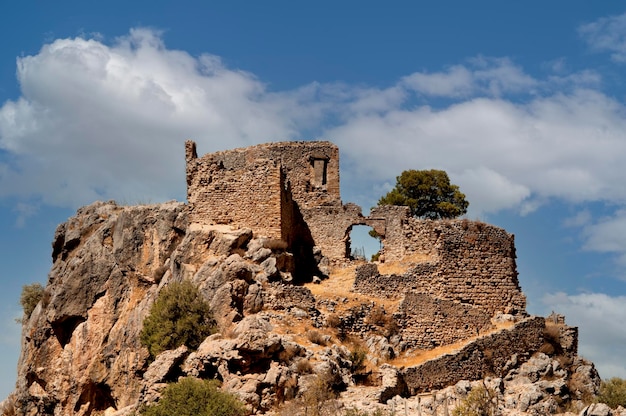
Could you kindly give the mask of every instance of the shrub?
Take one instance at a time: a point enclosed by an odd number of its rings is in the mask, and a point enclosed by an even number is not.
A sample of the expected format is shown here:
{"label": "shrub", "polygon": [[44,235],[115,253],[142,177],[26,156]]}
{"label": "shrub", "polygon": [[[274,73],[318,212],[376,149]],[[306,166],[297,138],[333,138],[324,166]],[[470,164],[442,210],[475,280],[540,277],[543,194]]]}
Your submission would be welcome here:
{"label": "shrub", "polygon": [[364,348],[357,344],[350,352],[349,359],[352,363],[350,369],[352,373],[359,373],[365,369],[365,361],[367,357],[367,352]]}
{"label": "shrub", "polygon": [[236,397],[219,389],[218,382],[214,380],[208,381],[187,377],[169,385],[165,388],[160,399],[157,404],[140,409],[140,415],[149,416],[242,416],[247,414],[245,407]]}
{"label": "shrub", "polygon": [[617,377],[613,377],[607,381],[602,381],[600,388],[600,393],[597,398],[597,401],[605,404],[614,409],[620,406],[626,407],[626,380]]}
{"label": "shrub", "polygon": [[342,321],[340,317],[336,314],[329,314],[326,318],[326,325],[331,328],[335,328],[339,327],[342,323]]}
{"label": "shrub", "polygon": [[43,297],[44,289],[42,285],[38,283],[27,285],[23,285],[21,294],[20,299],[20,303],[23,308],[24,314],[29,318],[37,305]]}
{"label": "shrub", "polygon": [[327,345],[328,341],[328,337],[325,336],[318,331],[316,330],[309,330],[311,331],[307,331],[307,339],[311,342],[315,344],[323,346]]}
{"label": "shrub", "polygon": [[307,359],[302,359],[298,360],[296,364],[296,372],[299,374],[309,374],[313,373],[313,368],[311,362]]}
{"label": "shrub", "polygon": [[384,308],[378,305],[374,305],[370,310],[367,317],[367,323],[374,325],[380,326],[384,326],[388,318],[385,312]]}
{"label": "shrub", "polygon": [[496,396],[495,392],[491,389],[488,388],[484,386],[477,386],[473,387],[465,399],[463,399],[459,405],[453,410],[452,415],[455,416],[492,416],[497,414],[497,405],[494,400]]}
{"label": "shrub", "polygon": [[189,281],[175,282],[163,288],[145,320],[140,337],[141,343],[148,348],[151,357],[153,358],[163,351],[176,348],[183,345],[195,350],[207,336],[214,332],[215,324],[210,309],[209,303],[203,299],[198,289]]}

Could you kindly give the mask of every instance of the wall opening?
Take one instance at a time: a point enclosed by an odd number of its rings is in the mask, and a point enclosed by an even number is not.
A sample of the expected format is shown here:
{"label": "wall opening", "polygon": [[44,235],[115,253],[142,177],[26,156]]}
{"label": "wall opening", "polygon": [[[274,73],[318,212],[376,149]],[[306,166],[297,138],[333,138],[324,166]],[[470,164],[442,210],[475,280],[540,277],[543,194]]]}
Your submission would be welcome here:
{"label": "wall opening", "polygon": [[327,183],[327,169],[328,159],[314,158],[312,161],[313,172],[313,176],[312,183],[314,187],[325,187]]}
{"label": "wall opening", "polygon": [[368,261],[372,261],[372,258],[376,259],[383,247],[382,240],[374,236],[375,233],[372,227],[365,225],[353,225],[346,231],[346,258],[359,259]]}

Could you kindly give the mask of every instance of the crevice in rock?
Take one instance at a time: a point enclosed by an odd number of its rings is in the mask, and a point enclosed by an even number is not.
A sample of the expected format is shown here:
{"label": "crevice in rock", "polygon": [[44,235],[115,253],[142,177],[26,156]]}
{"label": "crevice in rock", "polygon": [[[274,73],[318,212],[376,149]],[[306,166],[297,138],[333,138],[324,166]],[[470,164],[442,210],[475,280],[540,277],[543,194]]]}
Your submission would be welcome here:
{"label": "crevice in rock", "polygon": [[116,405],[111,393],[111,388],[107,385],[103,383],[88,383],[84,385],[80,396],[74,407],[74,411],[78,411],[83,405],[88,404],[88,407],[85,414],[90,414],[94,411],[102,411],[107,409],[110,407],[116,408]]}
{"label": "crevice in rock", "polygon": [[83,316],[68,316],[60,319],[54,322],[51,322],[52,329],[54,334],[63,348],[70,340],[73,332],[78,325],[86,320]]}

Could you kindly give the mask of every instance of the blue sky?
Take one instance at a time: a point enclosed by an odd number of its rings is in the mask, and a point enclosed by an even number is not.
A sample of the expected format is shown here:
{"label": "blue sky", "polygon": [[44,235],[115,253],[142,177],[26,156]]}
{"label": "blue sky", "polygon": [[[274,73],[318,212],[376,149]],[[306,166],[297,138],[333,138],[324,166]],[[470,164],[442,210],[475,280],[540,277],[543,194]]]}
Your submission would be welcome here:
{"label": "blue sky", "polygon": [[359,203],[367,211],[392,185],[402,169],[445,169],[470,200],[469,218],[489,221],[515,234],[521,285],[528,297],[529,313],[566,313],[568,323],[580,326],[580,353],[596,362],[602,377],[626,376],[626,233],[626,84],[621,80],[626,66],[626,7],[620,2],[554,1],[550,2],[442,1],[435,4],[319,1],[306,4],[287,1],[249,2],[83,2],[3,2],[0,6],[0,185],[0,276],[3,286],[0,297],[0,399],[12,391],[19,348],[19,294],[23,283],[45,282],[50,263],[50,245],[55,227],[84,203],[113,199],[126,203],[185,199],[183,140],[196,139],[200,153],[279,140],[325,138],[340,145],[343,201]]}

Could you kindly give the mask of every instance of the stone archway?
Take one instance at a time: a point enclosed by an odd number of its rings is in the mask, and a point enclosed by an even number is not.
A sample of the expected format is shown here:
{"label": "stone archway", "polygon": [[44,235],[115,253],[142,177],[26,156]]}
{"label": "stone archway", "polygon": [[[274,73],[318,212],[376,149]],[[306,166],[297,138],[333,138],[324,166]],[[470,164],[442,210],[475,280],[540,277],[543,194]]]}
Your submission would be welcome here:
{"label": "stone archway", "polygon": [[346,231],[344,239],[345,245],[345,258],[353,260],[363,260],[370,261],[373,255],[381,251],[383,245],[382,238],[379,238],[372,236],[371,232],[376,230],[372,227],[364,222],[361,222],[350,225]]}

